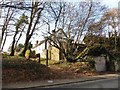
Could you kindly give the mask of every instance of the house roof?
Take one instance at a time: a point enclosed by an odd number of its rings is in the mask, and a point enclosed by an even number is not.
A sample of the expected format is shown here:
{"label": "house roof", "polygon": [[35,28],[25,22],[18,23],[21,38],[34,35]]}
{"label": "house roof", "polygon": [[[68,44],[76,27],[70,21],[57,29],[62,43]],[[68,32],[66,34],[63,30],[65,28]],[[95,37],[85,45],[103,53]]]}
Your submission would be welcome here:
{"label": "house roof", "polygon": [[59,30],[58,28],[58,30],[48,34],[50,34],[50,36],[45,37],[45,39],[41,41],[32,48],[33,49],[39,46],[45,42],[47,40],[53,36],[59,33],[62,33],[62,35],[66,36],[61,38],[65,38],[63,39],[68,38],[64,31],[62,31],[64,30],[60,28]]}

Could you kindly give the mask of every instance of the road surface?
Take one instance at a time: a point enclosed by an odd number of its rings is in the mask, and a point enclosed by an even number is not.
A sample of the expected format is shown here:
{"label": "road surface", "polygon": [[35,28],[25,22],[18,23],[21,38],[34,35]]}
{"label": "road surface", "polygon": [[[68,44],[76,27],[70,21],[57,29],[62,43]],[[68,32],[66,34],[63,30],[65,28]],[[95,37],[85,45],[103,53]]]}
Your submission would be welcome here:
{"label": "road surface", "polygon": [[55,86],[45,87],[48,88],[118,88],[119,86],[118,82],[119,84],[118,78],[110,78],[108,79],[104,79],[92,81],[83,82],[77,83],[67,84]]}
{"label": "road surface", "polygon": [[57,88],[61,89],[59,88],[63,89],[61,88],[65,89],[63,88],[70,88],[68,89],[74,88],[72,89],[77,88],[75,89],[80,88],[117,88],[115,90],[117,89],[118,90],[118,87],[120,90],[120,85],[119,87],[120,83],[120,80],[119,82],[118,77],[113,77],[115,78],[110,78],[102,79],[91,81],[80,82],[67,84],[59,85],[50,86],[42,87],[38,87],[40,86],[36,87],[29,88],[19,89],[21,88],[17,89],[9,89],[11,88],[7,89],[2,89],[5,90],[43,90],[41,89],[45,90],[42,88],[47,88],[52,90],[56,90]]}

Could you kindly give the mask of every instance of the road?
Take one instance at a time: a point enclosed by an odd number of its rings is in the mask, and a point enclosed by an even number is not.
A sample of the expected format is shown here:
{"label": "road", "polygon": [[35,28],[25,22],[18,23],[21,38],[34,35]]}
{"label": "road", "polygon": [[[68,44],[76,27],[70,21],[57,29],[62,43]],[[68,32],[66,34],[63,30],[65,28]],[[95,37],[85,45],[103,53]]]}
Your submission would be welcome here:
{"label": "road", "polygon": [[48,88],[49,89],[56,90],[57,88],[61,89],[59,88],[63,89],[61,88],[65,89],[63,88],[70,88],[68,89],[74,88],[72,89],[77,88],[75,89],[80,88],[117,88],[115,90],[117,89],[118,90],[119,87],[120,89],[120,86],[118,86],[120,82],[118,79],[118,77],[113,77],[115,78],[110,78],[102,79],[91,81],[80,82],[67,84],[59,85],[50,86],[42,87],[38,87],[40,86],[36,87],[29,88],[19,89],[21,88],[17,89],[1,89],[4,90],[43,90],[43,88]]}
{"label": "road", "polygon": [[2,58],[1,49],[0,52],[0,90],[2,89]]}
{"label": "road", "polygon": [[108,79],[104,79],[92,81],[83,82],[77,83],[68,84],[56,86],[46,87],[47,88],[118,88],[118,78],[110,78]]}

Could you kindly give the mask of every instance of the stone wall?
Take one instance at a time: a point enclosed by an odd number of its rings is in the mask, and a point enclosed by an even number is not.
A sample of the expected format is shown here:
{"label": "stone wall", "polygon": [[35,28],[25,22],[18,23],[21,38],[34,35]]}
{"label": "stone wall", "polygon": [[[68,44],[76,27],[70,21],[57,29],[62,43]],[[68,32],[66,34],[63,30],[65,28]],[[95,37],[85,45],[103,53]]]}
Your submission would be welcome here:
{"label": "stone wall", "polygon": [[94,58],[95,62],[95,67],[96,71],[106,71],[106,62],[105,57],[96,57]]}

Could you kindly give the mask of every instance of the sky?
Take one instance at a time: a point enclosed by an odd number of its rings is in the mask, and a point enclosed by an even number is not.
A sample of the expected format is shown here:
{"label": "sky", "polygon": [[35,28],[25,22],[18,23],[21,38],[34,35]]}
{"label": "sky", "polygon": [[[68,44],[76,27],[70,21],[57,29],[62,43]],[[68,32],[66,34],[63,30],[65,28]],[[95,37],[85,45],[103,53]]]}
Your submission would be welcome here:
{"label": "sky", "polygon": [[109,8],[115,8],[113,7],[118,8],[118,3],[120,0],[102,0],[103,4],[107,5]]}
{"label": "sky", "polygon": [[[110,8],[118,8],[118,3],[120,0],[99,0],[103,2],[101,3],[104,4]],[[4,47],[3,51],[8,51],[8,48],[12,42],[12,38],[9,37],[7,40],[7,41]],[[71,0],[62,0],[65,1],[73,1]],[[22,39],[21,40],[20,42],[24,43]],[[80,0],[73,0],[78,2]],[[1,30],[0,32],[0,37],[1,35]],[[36,38],[35,38],[36,40],[38,39]],[[81,0],[83,1],[85,0]],[[120,6],[119,5],[119,7],[120,7]],[[34,40],[34,42],[35,42],[35,41]]]}

